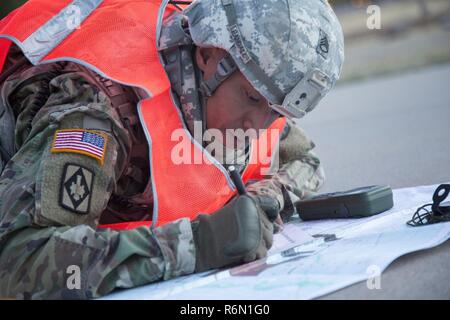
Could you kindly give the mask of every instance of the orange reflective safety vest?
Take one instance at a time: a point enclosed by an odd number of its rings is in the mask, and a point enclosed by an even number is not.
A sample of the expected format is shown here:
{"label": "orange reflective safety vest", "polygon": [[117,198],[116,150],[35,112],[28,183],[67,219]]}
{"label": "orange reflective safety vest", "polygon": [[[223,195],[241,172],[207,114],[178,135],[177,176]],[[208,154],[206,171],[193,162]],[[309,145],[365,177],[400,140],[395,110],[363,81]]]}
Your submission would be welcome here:
{"label": "orange reflective safety vest", "polygon": [[[210,214],[224,206],[236,193],[236,189],[224,167],[219,163],[201,146],[196,142],[184,125],[181,114],[172,100],[169,80],[160,59],[157,47],[163,19],[175,10],[167,1],[155,0],[139,1],[127,0],[31,0],[0,21],[0,73],[12,41],[19,46],[25,55],[34,65],[59,61],[70,61],[82,64],[103,76],[119,83],[142,88],[149,94],[150,98],[140,101],[137,108],[140,120],[147,137],[150,152],[149,156],[153,191],[153,220],[131,222],[99,226],[117,229],[129,229],[144,225],[158,226],[185,217],[193,219],[200,213]],[[279,135],[284,127],[286,118],[278,118],[258,139],[253,141],[250,160],[242,175],[243,182],[262,179],[262,169],[270,167],[270,161],[279,142]],[[188,145],[192,158],[203,161],[183,162],[172,161],[173,151],[182,142]],[[172,137],[174,132],[178,133],[177,138]]]}

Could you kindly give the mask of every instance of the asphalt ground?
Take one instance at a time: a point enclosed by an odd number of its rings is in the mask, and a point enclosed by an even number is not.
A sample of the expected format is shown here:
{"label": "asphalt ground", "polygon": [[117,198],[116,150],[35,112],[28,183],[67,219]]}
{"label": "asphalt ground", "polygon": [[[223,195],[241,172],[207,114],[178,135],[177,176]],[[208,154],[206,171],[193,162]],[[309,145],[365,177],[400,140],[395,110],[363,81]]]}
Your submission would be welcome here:
{"label": "asphalt ground", "polygon": [[314,111],[298,122],[316,144],[315,150],[321,159],[327,178],[323,192],[342,190],[359,186],[377,184],[389,185],[394,188],[433,184],[450,181],[450,63],[385,78],[378,78],[372,81],[346,84],[335,88]]}
{"label": "asphalt ground", "polygon": [[[395,188],[434,184],[450,181],[450,64],[446,64],[412,71],[387,77],[356,83],[349,83],[336,87],[313,112],[298,122],[316,144],[316,150],[325,168],[327,180],[321,192],[347,190],[355,187],[375,184],[388,185]],[[398,259],[383,272],[381,290],[369,290],[364,281],[323,297],[327,299],[450,299],[450,240],[438,247],[406,255]]]}

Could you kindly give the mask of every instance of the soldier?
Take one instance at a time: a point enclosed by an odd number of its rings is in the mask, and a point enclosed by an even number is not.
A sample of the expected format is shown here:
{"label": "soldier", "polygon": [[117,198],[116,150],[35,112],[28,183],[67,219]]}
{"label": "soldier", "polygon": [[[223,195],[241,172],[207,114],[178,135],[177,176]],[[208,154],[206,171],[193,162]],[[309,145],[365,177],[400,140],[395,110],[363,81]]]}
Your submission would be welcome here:
{"label": "soldier", "polygon": [[[64,18],[70,8],[50,6],[46,10],[36,11],[37,1],[31,0],[0,23],[0,49],[0,67],[3,53],[5,62],[0,75],[1,159],[5,166],[0,177],[0,296],[19,298],[94,298],[102,296],[117,288],[129,288],[161,280],[250,261],[264,257],[271,246],[273,230],[292,214],[294,197],[303,198],[318,190],[324,181],[323,169],[313,151],[314,145],[292,121],[312,110],[339,78],[343,61],[343,40],[341,27],[327,1],[258,1],[198,0],[183,11],[176,11],[176,0],[166,8],[157,1],[149,1],[144,8],[127,0],[116,6],[106,5],[112,0],[79,2],[80,27],[67,28]],[[273,176],[260,176],[261,163],[249,165],[252,155],[249,146],[234,151],[245,163],[238,168],[247,186],[248,195],[238,195],[225,170],[227,163],[220,163],[220,155],[208,155],[209,163],[175,165],[170,157],[175,143],[169,139],[172,130],[181,129],[195,151],[207,154],[202,141],[193,141],[195,122],[200,122],[204,130],[249,129],[282,130],[279,147],[279,167]],[[33,12],[44,12],[33,27],[22,28],[23,20]],[[73,269],[81,271],[79,280],[69,284]],[[149,31],[157,29],[157,40]],[[127,5],[126,16],[120,8]],[[257,144],[265,139],[258,136]]]}

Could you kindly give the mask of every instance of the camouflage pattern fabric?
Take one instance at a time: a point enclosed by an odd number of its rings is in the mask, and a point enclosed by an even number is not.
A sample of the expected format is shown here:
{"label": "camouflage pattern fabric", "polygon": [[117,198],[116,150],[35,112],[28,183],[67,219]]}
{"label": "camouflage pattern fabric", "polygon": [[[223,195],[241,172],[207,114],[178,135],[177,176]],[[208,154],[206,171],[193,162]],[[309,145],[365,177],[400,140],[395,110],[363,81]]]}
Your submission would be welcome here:
{"label": "camouflage pattern fabric", "polygon": [[[271,0],[245,0],[235,1],[213,0],[197,0],[183,12],[189,20],[189,30],[193,41],[197,46],[221,48],[229,52],[242,73],[263,96],[274,105],[282,105],[286,97],[305,76],[316,69],[326,74],[329,79],[327,87],[323,92],[322,98],[333,87],[340,76],[344,60],[344,41],[342,28],[336,16],[328,2],[324,0],[289,0],[285,1]],[[234,8],[235,22],[230,21],[229,13],[231,3]],[[258,66],[260,73],[254,67],[254,63]],[[289,107],[296,109],[295,103]],[[315,105],[305,111],[310,112]],[[308,100],[308,97],[299,98]]]}
{"label": "camouflage pattern fabric", "polygon": [[[98,220],[124,167],[130,144],[128,135],[104,94],[86,82],[80,75],[71,72],[60,74],[61,64],[34,67],[8,79],[3,88],[2,93],[17,115],[15,142],[18,151],[7,165],[0,178],[0,297],[25,298],[93,298],[101,296],[117,288],[128,288],[163,279],[167,279],[194,272],[195,264],[195,249],[189,220],[183,219],[153,230],[143,227],[128,231],[96,230]],[[83,129],[85,115],[97,119],[103,133],[109,137],[103,165],[94,158],[74,153],[50,153],[53,136],[57,129]],[[93,176],[92,186],[85,184],[84,194],[89,193],[90,205],[88,212],[74,212],[62,207],[58,198],[62,191],[61,183],[66,163],[82,169]],[[80,286],[71,287],[70,282],[73,268],[80,268]],[[36,113],[36,103],[44,98],[42,104]],[[39,95],[46,90],[48,97]]]}

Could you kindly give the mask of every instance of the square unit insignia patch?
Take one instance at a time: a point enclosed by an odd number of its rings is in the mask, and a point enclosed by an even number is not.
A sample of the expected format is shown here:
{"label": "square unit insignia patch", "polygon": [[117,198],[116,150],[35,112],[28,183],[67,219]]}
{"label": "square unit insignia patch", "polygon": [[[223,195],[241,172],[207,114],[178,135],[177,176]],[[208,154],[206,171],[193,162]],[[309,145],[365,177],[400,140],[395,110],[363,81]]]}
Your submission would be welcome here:
{"label": "square unit insignia patch", "polygon": [[61,181],[59,202],[62,207],[78,214],[85,214],[89,213],[92,194],[93,181],[94,177],[94,172],[84,167],[74,164],[67,164],[64,166],[63,175]]}

